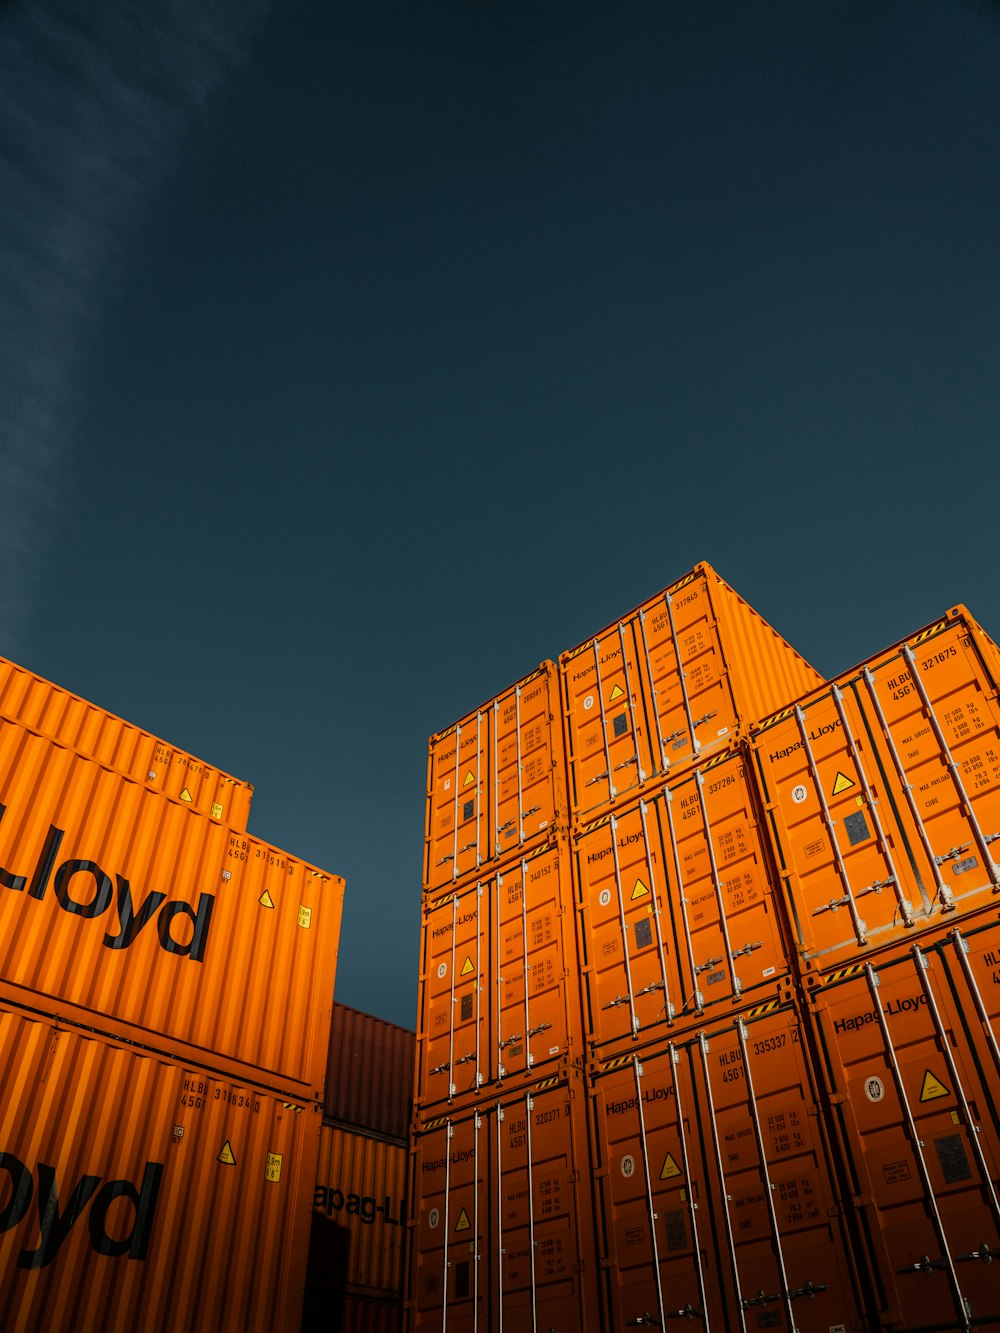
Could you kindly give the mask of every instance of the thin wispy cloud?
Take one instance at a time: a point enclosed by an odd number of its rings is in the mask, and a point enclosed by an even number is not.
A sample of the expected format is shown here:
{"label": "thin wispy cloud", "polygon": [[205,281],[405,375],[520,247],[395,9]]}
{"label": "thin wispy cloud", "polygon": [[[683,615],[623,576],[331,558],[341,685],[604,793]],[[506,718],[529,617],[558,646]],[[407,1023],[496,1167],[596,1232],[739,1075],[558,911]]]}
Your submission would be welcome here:
{"label": "thin wispy cloud", "polygon": [[208,100],[247,57],[266,8],[266,0],[115,0],[97,6],[87,0],[55,0],[0,7],[0,513],[0,654],[15,657],[22,651],[30,624],[33,595],[46,562],[49,530],[67,497],[61,478],[86,401],[87,350],[114,286],[116,257],[141,217],[152,192],[168,176]]}

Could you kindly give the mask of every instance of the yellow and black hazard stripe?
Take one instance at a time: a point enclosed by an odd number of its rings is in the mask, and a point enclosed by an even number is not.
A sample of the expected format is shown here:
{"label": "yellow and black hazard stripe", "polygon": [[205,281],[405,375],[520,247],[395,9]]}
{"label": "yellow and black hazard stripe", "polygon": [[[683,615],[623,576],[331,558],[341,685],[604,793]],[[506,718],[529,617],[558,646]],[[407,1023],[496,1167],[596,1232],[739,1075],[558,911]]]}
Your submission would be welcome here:
{"label": "yellow and black hazard stripe", "polygon": [[729,760],[733,757],[733,751],[729,749],[725,749],[700,765],[700,771],[705,772],[714,768]]}
{"label": "yellow and black hazard stripe", "polygon": [[304,1108],[300,1105],[286,1102],[282,1104],[282,1109],[285,1110],[291,1111],[297,1114],[301,1113]]}
{"label": "yellow and black hazard stripe", "polygon": [[672,594],[682,589],[703,575],[704,571],[700,569],[696,569],[675,583],[670,585],[669,593]]}
{"label": "yellow and black hazard stripe", "polygon": [[616,818],[611,814],[607,814],[596,819],[590,823],[584,826],[580,833],[580,837],[585,836],[604,826],[610,825],[613,818]]}
{"label": "yellow and black hazard stripe", "polygon": [[781,1000],[772,1000],[764,1004],[750,1008],[744,1016],[748,1019],[752,1019],[771,1012],[779,1008],[781,1004]]}
{"label": "yellow and black hazard stripe", "polygon": [[912,639],[908,641],[911,647],[917,646],[936,634],[947,628],[949,623],[945,620],[941,620],[930,626],[922,631]]}
{"label": "yellow and black hazard stripe", "polygon": [[449,1117],[440,1117],[429,1120],[419,1127],[419,1131],[422,1132],[439,1129],[449,1123]]}
{"label": "yellow and black hazard stripe", "polygon": [[822,979],[823,984],[830,984],[858,974],[864,971],[866,964],[862,962],[848,966],[828,973],[824,973]]}
{"label": "yellow and black hazard stripe", "polygon": [[628,1053],[628,1054],[617,1056],[601,1062],[601,1072],[607,1072],[622,1068],[632,1064],[636,1058],[634,1053]]}
{"label": "yellow and black hazard stripe", "polygon": [[561,1080],[560,1076],[556,1075],[540,1081],[532,1086],[531,1092],[536,1093],[551,1089],[559,1084]]}
{"label": "yellow and black hazard stripe", "polygon": [[752,729],[756,732],[763,731],[774,725],[794,715],[794,705],[783,709],[771,715],[762,721],[756,724]]}

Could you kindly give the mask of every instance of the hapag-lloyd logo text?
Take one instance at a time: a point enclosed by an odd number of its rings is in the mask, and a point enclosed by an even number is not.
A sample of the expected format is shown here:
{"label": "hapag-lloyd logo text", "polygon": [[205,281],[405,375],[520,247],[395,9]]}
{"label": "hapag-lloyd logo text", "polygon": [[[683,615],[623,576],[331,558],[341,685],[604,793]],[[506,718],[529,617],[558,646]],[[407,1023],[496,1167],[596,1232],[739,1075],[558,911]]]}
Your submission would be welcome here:
{"label": "hapag-lloyd logo text", "polygon": [[[61,1203],[55,1167],[41,1162],[37,1164],[37,1190],[31,1169],[12,1153],[0,1151],[0,1173],[6,1173],[10,1189],[0,1185],[0,1197],[9,1200],[0,1211],[0,1235],[12,1229],[32,1212],[38,1214],[30,1226],[38,1241],[33,1247],[21,1249],[16,1265],[23,1269],[40,1269],[49,1265],[89,1204],[87,1227],[91,1246],[98,1254],[140,1260],[146,1259],[163,1166],[162,1162],[146,1162],[139,1188],[123,1178],[102,1183],[102,1176],[83,1174]],[[123,1230],[129,1213],[117,1201],[121,1199],[131,1205],[131,1229]],[[108,1218],[113,1209],[114,1219],[109,1229]],[[31,1209],[33,1195],[36,1207]]]}
{"label": "hapag-lloyd logo text", "polygon": [[[0,867],[0,886],[14,892],[23,892],[27,885],[27,897],[40,901],[44,899],[51,884],[58,905],[69,914],[87,919],[99,917],[115,902],[118,920],[118,933],[106,933],[102,939],[103,946],[113,950],[126,950],[154,917],[161,947],[169,953],[185,956],[196,962],[203,962],[214,897],[202,892],[195,907],[184,901],[167,901],[166,893],[154,889],[138,902],[133,896],[131,885],[125,877],[115,874],[115,884],[100,866],[88,859],[68,859],[55,868],[64,832],[53,825],[49,830],[30,877]],[[171,931],[177,917],[187,918],[192,924],[191,938],[182,944]],[[7,808],[0,804],[0,822]]]}

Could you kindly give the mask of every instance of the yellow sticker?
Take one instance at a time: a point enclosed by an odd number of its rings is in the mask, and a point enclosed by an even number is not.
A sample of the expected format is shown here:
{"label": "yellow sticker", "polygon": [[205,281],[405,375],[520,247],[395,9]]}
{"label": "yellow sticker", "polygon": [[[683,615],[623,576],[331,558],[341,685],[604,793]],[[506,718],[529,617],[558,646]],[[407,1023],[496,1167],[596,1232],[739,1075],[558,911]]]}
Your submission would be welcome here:
{"label": "yellow sticker", "polygon": [[466,775],[463,782],[463,787],[467,787],[475,782],[475,777],[471,769]]}
{"label": "yellow sticker", "polygon": [[923,1103],[950,1095],[949,1089],[929,1070],[926,1069],[919,1102]]}
{"label": "yellow sticker", "polygon": [[179,793],[179,799],[186,802],[192,802],[193,799],[188,789],[186,787]]}
{"label": "yellow sticker", "polygon": [[456,1232],[461,1232],[470,1229],[471,1223],[466,1209],[462,1207],[455,1229]]}
{"label": "yellow sticker", "polygon": [[649,888],[639,879],[637,879],[631,895],[631,901],[649,894]]}
{"label": "yellow sticker", "polygon": [[305,929],[310,929],[312,912],[312,908],[300,905],[298,909],[297,922],[299,926]]}
{"label": "yellow sticker", "polygon": [[211,814],[213,818],[220,819],[223,814],[223,808],[221,804],[214,801],[211,806]]}
{"label": "yellow sticker", "polygon": [[217,1157],[217,1161],[224,1165],[231,1166],[236,1165],[236,1160],[229,1140],[227,1139],[224,1143]]}
{"label": "yellow sticker", "polygon": [[461,970],[461,975],[465,976],[475,971],[475,968],[470,956],[467,957]]}
{"label": "yellow sticker", "polygon": [[838,771],[832,790],[832,795],[836,796],[856,785],[853,779]]}
{"label": "yellow sticker", "polygon": [[269,892],[265,890],[258,901],[260,905],[269,909],[273,909],[275,905],[273,900]]}
{"label": "yellow sticker", "polygon": [[962,1122],[961,1121],[958,1112],[953,1110],[951,1113],[951,1119],[953,1124],[958,1125]]}
{"label": "yellow sticker", "polygon": [[667,1152],[660,1174],[660,1179],[663,1180],[674,1178],[681,1175],[680,1169],[671,1153]]}
{"label": "yellow sticker", "polygon": [[280,1181],[282,1164],[282,1155],[271,1152],[267,1153],[265,1172],[265,1179],[270,1182],[276,1183]]}
{"label": "yellow sticker", "polygon": [[624,690],[616,683],[613,687],[609,699],[610,702],[614,702],[625,694]]}

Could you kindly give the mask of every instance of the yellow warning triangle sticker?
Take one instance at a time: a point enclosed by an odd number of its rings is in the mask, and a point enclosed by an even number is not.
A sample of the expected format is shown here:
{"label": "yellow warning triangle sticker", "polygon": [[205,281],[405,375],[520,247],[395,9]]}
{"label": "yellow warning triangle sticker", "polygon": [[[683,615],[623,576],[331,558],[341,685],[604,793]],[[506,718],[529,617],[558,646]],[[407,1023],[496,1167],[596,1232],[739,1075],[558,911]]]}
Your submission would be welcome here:
{"label": "yellow warning triangle sticker", "polygon": [[832,790],[832,795],[836,796],[856,785],[854,780],[841,772],[838,772]]}
{"label": "yellow warning triangle sticker", "polygon": [[268,891],[266,889],[258,900],[260,905],[266,908],[273,909],[275,905]]}
{"label": "yellow warning triangle sticker", "polygon": [[463,787],[466,787],[471,784],[475,782],[475,777],[471,770],[466,774],[463,783]]}
{"label": "yellow warning triangle sticker", "polygon": [[923,1103],[950,1095],[949,1089],[929,1070],[926,1069],[919,1102]]}
{"label": "yellow warning triangle sticker", "polygon": [[186,787],[179,793],[179,799],[186,802],[192,802],[193,799],[188,789]]}
{"label": "yellow warning triangle sticker", "polygon": [[616,683],[613,688],[608,701],[613,702],[624,695],[624,690]]}
{"label": "yellow warning triangle sticker", "polygon": [[631,900],[635,900],[640,897],[648,894],[650,889],[643,883],[641,879],[637,879],[631,895]]}
{"label": "yellow warning triangle sticker", "polygon": [[663,1180],[674,1178],[681,1175],[681,1171],[671,1153],[667,1152],[660,1174],[660,1179]]}
{"label": "yellow warning triangle sticker", "polygon": [[455,1229],[456,1232],[461,1232],[471,1228],[471,1223],[466,1209],[462,1207]]}
{"label": "yellow warning triangle sticker", "polygon": [[475,968],[470,956],[467,957],[461,970],[461,975],[464,976],[474,972]]}
{"label": "yellow warning triangle sticker", "polygon": [[236,1160],[229,1140],[227,1139],[224,1144],[217,1157],[217,1161],[224,1165],[231,1166],[236,1165]]}

